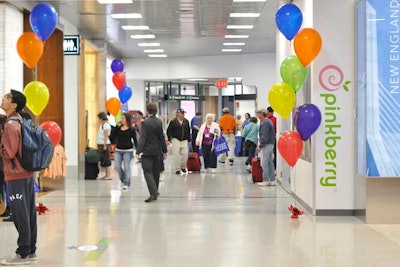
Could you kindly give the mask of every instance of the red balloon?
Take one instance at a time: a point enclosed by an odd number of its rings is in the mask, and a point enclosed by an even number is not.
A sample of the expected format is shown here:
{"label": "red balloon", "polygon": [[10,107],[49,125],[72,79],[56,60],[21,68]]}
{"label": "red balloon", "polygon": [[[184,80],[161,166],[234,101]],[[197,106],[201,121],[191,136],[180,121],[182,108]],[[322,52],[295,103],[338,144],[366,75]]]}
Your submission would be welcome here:
{"label": "red balloon", "polygon": [[51,141],[53,142],[54,146],[57,146],[61,140],[62,133],[61,129],[57,123],[52,121],[47,121],[45,122],[44,122],[40,125],[43,129],[47,131],[48,134]]}
{"label": "red balloon", "polygon": [[126,77],[125,73],[121,72],[115,72],[112,79],[114,85],[115,85],[118,90],[122,89],[125,86],[126,82]]}
{"label": "red balloon", "polygon": [[278,149],[280,153],[284,159],[290,166],[294,166],[301,155],[303,150],[303,141],[299,133],[294,131],[284,131],[279,138],[278,143]]}

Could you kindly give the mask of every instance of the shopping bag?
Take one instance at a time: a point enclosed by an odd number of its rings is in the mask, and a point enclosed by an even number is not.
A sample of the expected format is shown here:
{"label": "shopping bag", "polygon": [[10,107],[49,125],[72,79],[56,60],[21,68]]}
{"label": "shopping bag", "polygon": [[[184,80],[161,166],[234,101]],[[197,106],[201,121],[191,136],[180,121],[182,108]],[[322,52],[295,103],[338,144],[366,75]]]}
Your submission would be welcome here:
{"label": "shopping bag", "polygon": [[225,138],[222,135],[220,138],[216,138],[214,141],[213,150],[214,148],[214,153],[218,156],[229,151],[229,148]]}

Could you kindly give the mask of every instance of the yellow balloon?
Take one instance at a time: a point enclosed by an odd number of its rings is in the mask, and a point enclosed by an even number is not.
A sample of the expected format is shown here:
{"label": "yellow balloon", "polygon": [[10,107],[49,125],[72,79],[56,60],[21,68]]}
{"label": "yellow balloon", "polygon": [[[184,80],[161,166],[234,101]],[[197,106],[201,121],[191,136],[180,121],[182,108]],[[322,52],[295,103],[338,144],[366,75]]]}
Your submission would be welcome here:
{"label": "yellow balloon", "polygon": [[273,85],[270,89],[268,97],[268,100],[271,106],[274,110],[276,112],[282,117],[285,118],[289,117],[290,113],[291,113],[293,108],[295,105],[295,93],[291,86],[289,84],[282,82],[278,82]]}
{"label": "yellow balloon", "polygon": [[39,116],[43,111],[47,105],[49,100],[49,91],[46,85],[43,83],[39,81],[32,81],[26,85],[23,92],[27,100],[26,106],[30,109],[35,116]]}

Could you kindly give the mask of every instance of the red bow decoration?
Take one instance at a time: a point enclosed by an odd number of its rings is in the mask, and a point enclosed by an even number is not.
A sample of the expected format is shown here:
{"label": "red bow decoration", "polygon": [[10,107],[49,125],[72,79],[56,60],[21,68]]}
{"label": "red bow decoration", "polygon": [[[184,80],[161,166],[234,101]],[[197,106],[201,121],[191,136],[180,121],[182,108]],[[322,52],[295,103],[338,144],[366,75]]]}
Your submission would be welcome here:
{"label": "red bow decoration", "polygon": [[303,211],[298,209],[299,208],[292,206],[294,205],[290,205],[288,208],[288,210],[292,213],[291,218],[298,218],[299,215],[303,215],[304,213]]}
{"label": "red bow decoration", "polygon": [[45,212],[50,210],[45,206],[44,207],[43,203],[39,203],[36,207],[36,209],[39,215],[45,215]]}

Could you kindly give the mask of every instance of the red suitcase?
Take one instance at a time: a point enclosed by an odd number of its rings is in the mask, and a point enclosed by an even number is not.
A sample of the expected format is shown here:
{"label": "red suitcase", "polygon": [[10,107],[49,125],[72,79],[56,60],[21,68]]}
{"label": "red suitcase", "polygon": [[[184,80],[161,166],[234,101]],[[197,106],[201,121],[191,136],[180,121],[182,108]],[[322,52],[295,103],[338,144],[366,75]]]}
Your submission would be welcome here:
{"label": "red suitcase", "polygon": [[260,158],[258,157],[253,157],[251,163],[251,171],[253,182],[253,183],[262,182],[263,182],[262,174],[263,172],[262,168],[260,164]]}
{"label": "red suitcase", "polygon": [[199,153],[195,152],[189,152],[188,154],[187,167],[188,171],[200,171],[201,167],[201,163],[199,155]]}

